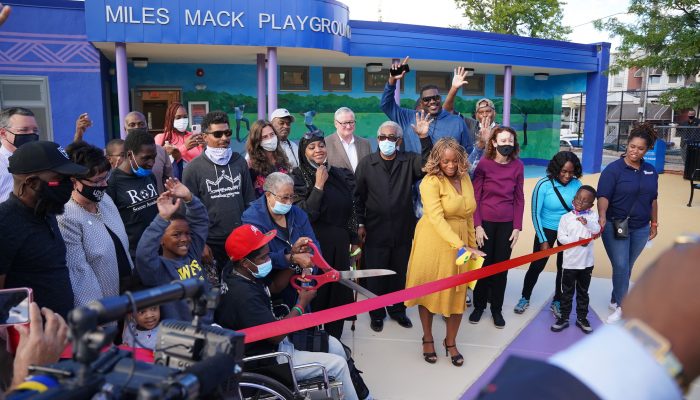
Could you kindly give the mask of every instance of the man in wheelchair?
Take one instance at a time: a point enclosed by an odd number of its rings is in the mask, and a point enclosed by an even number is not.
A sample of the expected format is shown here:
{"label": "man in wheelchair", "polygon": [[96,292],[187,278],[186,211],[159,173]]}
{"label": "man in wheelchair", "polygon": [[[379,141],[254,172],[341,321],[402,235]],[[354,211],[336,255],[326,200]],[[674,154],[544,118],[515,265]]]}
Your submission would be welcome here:
{"label": "man in wheelchair", "polygon": [[[215,313],[215,322],[227,329],[238,330],[276,321],[270,298],[271,291],[278,292],[285,288],[292,274],[280,274],[272,283],[264,280],[272,268],[268,244],[276,236],[276,230],[264,233],[252,225],[246,224],[235,229],[226,240],[225,249],[232,263],[232,268],[228,268],[224,271],[222,293],[223,293]],[[359,399],[352,381],[343,345],[333,337],[329,336],[328,353],[296,350],[285,334],[245,345],[245,357],[271,353],[279,351],[289,353],[294,365],[318,363],[324,366],[328,374],[341,382],[344,399]],[[299,292],[297,303],[284,318],[292,318],[302,315],[315,295],[315,291],[304,290]],[[294,372],[297,381],[320,375],[319,369],[303,369]],[[369,394],[365,399],[372,399]]]}

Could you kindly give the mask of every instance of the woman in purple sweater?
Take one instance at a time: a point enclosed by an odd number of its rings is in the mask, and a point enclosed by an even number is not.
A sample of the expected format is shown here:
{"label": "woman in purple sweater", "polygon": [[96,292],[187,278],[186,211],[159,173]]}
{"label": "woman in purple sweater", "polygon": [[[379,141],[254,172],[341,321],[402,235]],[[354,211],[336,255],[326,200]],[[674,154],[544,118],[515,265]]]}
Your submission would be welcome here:
{"label": "woman in purple sweater", "polygon": [[[499,126],[493,129],[484,155],[475,170],[473,182],[477,208],[474,217],[477,244],[482,251],[486,253],[484,267],[509,259],[522,227],[524,204],[523,184],[524,180],[524,167],[522,161],[518,158],[519,146],[516,133],[512,128]],[[479,280],[474,291],[474,309],[469,318],[470,323],[475,324],[479,322],[488,300],[495,327],[501,329],[506,325],[502,315],[502,308],[507,280],[507,271]]]}

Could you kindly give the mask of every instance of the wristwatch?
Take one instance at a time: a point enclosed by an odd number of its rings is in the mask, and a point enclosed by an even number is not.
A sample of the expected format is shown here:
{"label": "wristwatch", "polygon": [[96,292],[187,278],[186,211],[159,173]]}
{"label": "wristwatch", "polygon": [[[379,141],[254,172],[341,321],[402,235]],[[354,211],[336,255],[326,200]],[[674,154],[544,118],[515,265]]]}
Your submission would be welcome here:
{"label": "wristwatch", "polygon": [[688,388],[688,384],[683,376],[683,366],[671,350],[671,344],[667,339],[641,320],[635,319],[624,321],[623,326],[664,369],[671,378],[674,379],[685,393]]}

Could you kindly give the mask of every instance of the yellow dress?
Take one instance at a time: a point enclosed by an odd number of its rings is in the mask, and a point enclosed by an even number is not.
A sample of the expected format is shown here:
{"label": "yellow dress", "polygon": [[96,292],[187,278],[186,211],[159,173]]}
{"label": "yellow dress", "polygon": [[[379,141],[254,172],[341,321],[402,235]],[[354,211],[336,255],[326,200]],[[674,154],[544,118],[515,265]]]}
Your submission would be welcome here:
{"label": "yellow dress", "polygon": [[[465,245],[476,248],[473,214],[476,208],[473,187],[469,177],[466,173],[461,180],[461,196],[446,177],[426,176],[420,185],[420,190],[424,213],[416,227],[407,273],[406,287],[412,287],[465,272],[469,269],[468,263],[460,266],[455,264],[457,250]],[[431,312],[447,316],[464,313],[467,284],[404,302],[407,307],[421,305],[425,307]]]}

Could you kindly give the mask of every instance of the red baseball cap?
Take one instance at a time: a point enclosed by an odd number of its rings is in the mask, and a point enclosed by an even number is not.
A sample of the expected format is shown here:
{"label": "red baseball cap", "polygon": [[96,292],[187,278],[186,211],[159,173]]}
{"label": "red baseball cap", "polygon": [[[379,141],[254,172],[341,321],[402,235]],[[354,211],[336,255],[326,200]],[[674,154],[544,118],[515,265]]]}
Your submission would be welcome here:
{"label": "red baseball cap", "polygon": [[252,252],[262,247],[273,239],[278,231],[274,230],[264,233],[254,226],[250,224],[244,224],[233,230],[226,240],[225,245],[225,249],[227,254],[231,260],[236,261],[240,260]]}

